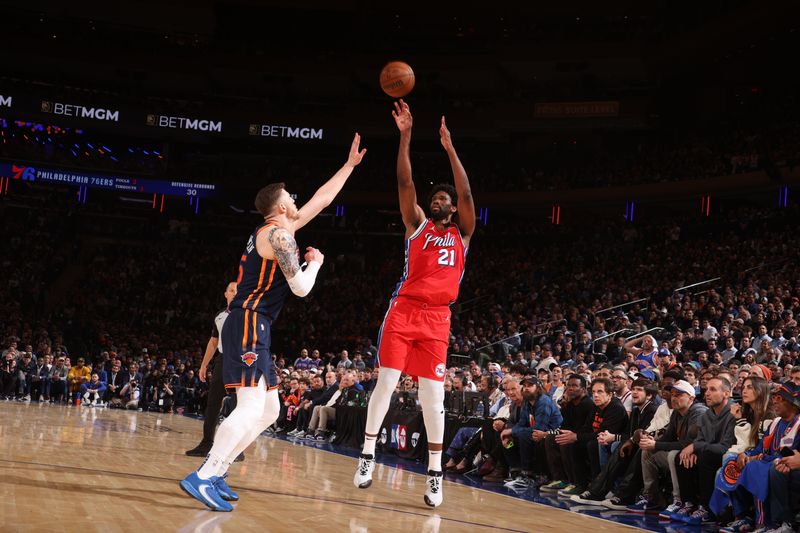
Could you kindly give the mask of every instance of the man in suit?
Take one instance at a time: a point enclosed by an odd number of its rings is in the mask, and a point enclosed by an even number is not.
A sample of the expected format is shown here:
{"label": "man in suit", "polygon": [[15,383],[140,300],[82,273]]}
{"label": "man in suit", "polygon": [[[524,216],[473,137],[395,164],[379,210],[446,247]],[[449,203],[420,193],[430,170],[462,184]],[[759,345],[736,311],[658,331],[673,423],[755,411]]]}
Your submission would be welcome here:
{"label": "man in suit", "polygon": [[625,347],[624,349],[625,341],[624,337],[619,336],[614,340],[614,344],[610,344],[606,352],[607,359],[614,365],[618,364],[624,361],[626,356]]}
{"label": "man in suit", "polygon": [[118,359],[114,359],[111,365],[111,368],[108,374],[108,385],[104,396],[103,401],[110,405],[114,405],[118,406],[121,402],[120,392],[125,382],[124,378],[125,378],[121,368],[121,361]]}

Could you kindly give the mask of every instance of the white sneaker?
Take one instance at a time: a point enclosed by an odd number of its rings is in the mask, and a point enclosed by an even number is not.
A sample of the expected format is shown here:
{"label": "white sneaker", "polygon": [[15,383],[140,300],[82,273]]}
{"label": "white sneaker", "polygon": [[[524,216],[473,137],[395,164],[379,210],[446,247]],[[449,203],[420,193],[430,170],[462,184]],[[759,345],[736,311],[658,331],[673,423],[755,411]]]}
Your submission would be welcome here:
{"label": "white sneaker", "polygon": [[372,475],[375,465],[374,455],[360,455],[357,470],[354,476],[354,485],[358,488],[366,489],[372,484]]}
{"label": "white sneaker", "polygon": [[426,485],[426,489],[424,497],[424,500],[427,505],[434,508],[440,506],[443,500],[443,486],[442,488],[443,473],[430,470],[427,472]]}
{"label": "white sneaker", "polygon": [[533,484],[531,479],[522,475],[518,475],[513,479],[504,483],[504,486],[509,488],[516,489],[526,489],[532,486]]}

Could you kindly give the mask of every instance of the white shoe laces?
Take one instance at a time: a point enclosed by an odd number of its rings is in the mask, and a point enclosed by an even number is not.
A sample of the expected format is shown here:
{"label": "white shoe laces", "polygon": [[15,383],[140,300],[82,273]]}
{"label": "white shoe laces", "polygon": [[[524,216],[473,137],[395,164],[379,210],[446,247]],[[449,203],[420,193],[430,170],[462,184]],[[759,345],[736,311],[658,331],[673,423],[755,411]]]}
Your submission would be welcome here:
{"label": "white shoe laces", "polygon": [[370,466],[373,461],[362,457],[359,463],[359,473],[361,476],[365,476],[369,474]]}

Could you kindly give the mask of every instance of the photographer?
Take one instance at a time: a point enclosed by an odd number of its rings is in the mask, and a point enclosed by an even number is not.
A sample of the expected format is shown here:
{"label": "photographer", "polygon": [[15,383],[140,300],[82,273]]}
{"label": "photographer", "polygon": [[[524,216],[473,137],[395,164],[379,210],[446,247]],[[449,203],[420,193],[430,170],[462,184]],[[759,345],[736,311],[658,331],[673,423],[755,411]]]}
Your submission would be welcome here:
{"label": "photographer", "polygon": [[141,384],[143,380],[142,374],[138,372],[139,368],[139,364],[135,362],[131,362],[129,368],[128,373],[123,376],[124,385],[120,391],[120,396],[122,399],[122,404],[128,409],[137,409],[141,395]]}
{"label": "photographer", "polygon": [[36,361],[32,359],[32,352],[21,352],[21,355],[18,361],[18,379],[19,377],[18,395],[23,400],[31,400],[31,388],[33,383],[34,377],[38,377]]}
{"label": "photographer", "polygon": [[172,380],[171,376],[167,375],[162,375],[158,380],[153,396],[153,400],[149,407],[149,410],[154,411],[158,411],[166,413],[171,412],[174,400],[174,393],[171,382]]}

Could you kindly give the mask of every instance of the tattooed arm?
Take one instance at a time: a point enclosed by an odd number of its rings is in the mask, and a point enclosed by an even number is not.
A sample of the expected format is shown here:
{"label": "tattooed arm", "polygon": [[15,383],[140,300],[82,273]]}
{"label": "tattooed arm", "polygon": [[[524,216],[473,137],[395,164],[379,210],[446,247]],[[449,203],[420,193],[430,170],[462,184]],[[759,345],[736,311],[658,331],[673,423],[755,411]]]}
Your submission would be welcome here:
{"label": "tattooed arm", "polygon": [[277,227],[269,232],[268,238],[275,257],[293,293],[298,296],[303,297],[307,295],[313,287],[317,273],[324,260],[324,255],[317,249],[308,247],[304,258],[307,264],[306,270],[302,270],[299,264],[297,244],[290,232],[283,228]]}

